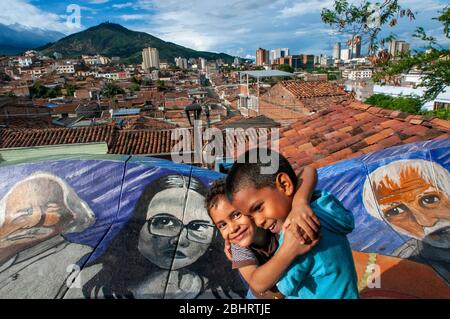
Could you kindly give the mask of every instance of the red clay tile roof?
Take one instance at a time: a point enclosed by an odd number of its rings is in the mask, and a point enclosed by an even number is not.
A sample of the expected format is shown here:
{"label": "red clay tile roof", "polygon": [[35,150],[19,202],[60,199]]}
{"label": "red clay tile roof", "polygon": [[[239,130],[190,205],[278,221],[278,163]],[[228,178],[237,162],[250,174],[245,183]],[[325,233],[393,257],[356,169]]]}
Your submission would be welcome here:
{"label": "red clay tile roof", "polygon": [[161,130],[157,131],[143,130],[124,130],[122,131],[118,131],[116,136],[113,142],[109,144],[109,153],[114,154],[139,154],[143,155],[160,154],[166,154],[170,153],[173,147],[178,142],[171,139],[172,130]]}
{"label": "red clay tile roof", "polygon": [[79,104],[80,103],[65,103],[51,108],[53,114],[72,113],[76,113],[76,109],[78,108]]}
{"label": "red clay tile roof", "polygon": [[74,129],[68,128],[34,129],[28,130],[22,130],[4,129],[0,141],[0,148],[28,147],[35,146],[82,143],[102,142],[103,141],[109,142],[112,136],[113,126],[99,126],[78,128]]}
{"label": "red clay tile roof", "polygon": [[143,129],[154,130],[169,129],[173,129],[177,127],[177,125],[160,120],[148,116],[144,116],[142,115],[140,116],[130,117],[129,116],[125,122],[124,127],[125,129],[138,130]]}
{"label": "red clay tile roof", "polygon": [[345,95],[347,94],[342,88],[335,84],[327,81],[316,81],[312,82],[298,81],[281,81],[280,84],[298,98],[310,98],[314,97],[335,96]]}
{"label": "red clay tile roof", "polygon": [[171,139],[172,130],[122,130],[110,125],[78,128],[36,129],[32,130],[22,130],[0,129],[0,148],[30,147],[35,146],[72,144],[81,143],[106,142],[108,145],[108,153],[113,154],[139,154],[154,155],[170,153],[173,146],[178,142]]}
{"label": "red clay tile roof", "polygon": [[437,138],[450,138],[450,122],[445,120],[378,108],[356,101],[345,101],[331,105],[326,109],[301,119],[289,126],[282,129],[279,142],[281,153],[286,156],[296,170],[305,165],[317,167],[326,166],[339,161],[351,158],[393,146]]}

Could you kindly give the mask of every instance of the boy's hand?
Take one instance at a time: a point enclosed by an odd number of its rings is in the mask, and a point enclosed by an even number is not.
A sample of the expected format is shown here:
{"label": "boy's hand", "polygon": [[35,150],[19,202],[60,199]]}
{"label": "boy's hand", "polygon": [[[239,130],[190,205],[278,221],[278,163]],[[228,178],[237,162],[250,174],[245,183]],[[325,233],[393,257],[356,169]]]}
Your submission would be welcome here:
{"label": "boy's hand", "polygon": [[313,240],[308,244],[303,244],[300,240],[299,232],[296,225],[290,224],[292,225],[287,226],[285,231],[283,233],[284,237],[283,241],[282,246],[287,253],[294,254],[295,256],[302,255],[310,251],[314,247],[316,246],[319,241],[319,237]]}
{"label": "boy's hand", "polygon": [[314,213],[308,203],[304,202],[305,203],[297,203],[293,206],[291,211],[283,225],[282,231],[285,232],[286,228],[291,224],[294,224],[298,226],[300,231],[301,240],[303,243],[307,243],[313,241],[318,238],[318,233],[320,226],[320,221]]}
{"label": "boy's hand", "polygon": [[225,240],[224,252],[228,260],[231,262],[233,261],[231,250],[231,245],[229,241],[227,240]]}

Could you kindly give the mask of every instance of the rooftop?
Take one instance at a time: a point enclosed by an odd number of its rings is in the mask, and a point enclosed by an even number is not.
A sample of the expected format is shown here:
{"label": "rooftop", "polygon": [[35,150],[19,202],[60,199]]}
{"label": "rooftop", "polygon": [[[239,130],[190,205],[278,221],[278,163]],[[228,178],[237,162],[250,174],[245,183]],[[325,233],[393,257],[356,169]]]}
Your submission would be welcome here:
{"label": "rooftop", "polygon": [[279,83],[290,92],[297,98],[312,98],[316,97],[337,96],[341,96],[346,95],[346,92],[340,87],[333,83],[326,81],[316,81],[312,82],[298,81],[283,81]]}
{"label": "rooftop", "polygon": [[287,127],[283,128],[279,142],[281,151],[293,164],[296,169],[306,165],[321,167],[346,159],[354,158],[361,155],[380,150],[393,146],[440,138],[450,138],[450,122],[438,118],[416,115],[375,107],[356,101],[344,101],[329,106],[328,108],[301,119]]}

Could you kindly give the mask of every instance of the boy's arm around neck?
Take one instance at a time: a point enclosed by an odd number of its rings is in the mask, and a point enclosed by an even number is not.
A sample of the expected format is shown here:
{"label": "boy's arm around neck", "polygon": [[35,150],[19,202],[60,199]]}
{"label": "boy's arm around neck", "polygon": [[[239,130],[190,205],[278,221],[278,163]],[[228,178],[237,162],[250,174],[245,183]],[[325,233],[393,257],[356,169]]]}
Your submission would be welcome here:
{"label": "boy's arm around neck", "polygon": [[304,245],[300,243],[299,238],[295,230],[291,227],[286,230],[285,237],[280,247],[274,256],[264,264],[259,266],[253,265],[240,268],[241,274],[253,290],[258,293],[263,293],[275,286],[277,282],[286,270],[293,262],[296,257],[307,253],[319,242],[316,240],[309,245]]}

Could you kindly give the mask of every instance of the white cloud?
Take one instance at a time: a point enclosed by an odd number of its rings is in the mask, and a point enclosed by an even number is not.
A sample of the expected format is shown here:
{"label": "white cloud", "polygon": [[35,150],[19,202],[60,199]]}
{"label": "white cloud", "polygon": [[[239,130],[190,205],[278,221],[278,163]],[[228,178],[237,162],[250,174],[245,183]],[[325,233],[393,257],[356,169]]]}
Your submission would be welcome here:
{"label": "white cloud", "polygon": [[103,4],[109,2],[109,0],[90,0],[89,3],[94,4]]}
{"label": "white cloud", "polygon": [[125,15],[120,15],[119,18],[125,21],[129,21],[142,20],[150,19],[151,17],[151,15],[141,14],[123,14]]}
{"label": "white cloud", "polygon": [[300,16],[313,13],[318,13],[325,7],[329,8],[333,6],[334,1],[330,1],[314,0],[306,0],[308,1],[303,1],[299,3],[296,3],[292,6],[284,7],[280,12],[279,18],[288,18]]}
{"label": "white cloud", "polygon": [[[8,5],[2,6],[0,13],[0,22],[7,25],[17,23],[30,27],[42,28],[43,29],[54,30],[65,33],[70,33],[80,29],[72,29],[70,25],[66,24],[67,15],[60,15],[44,11],[32,4],[30,0],[8,0]],[[68,12],[68,16],[72,13]]]}
{"label": "white cloud", "polygon": [[112,7],[117,9],[121,9],[135,6],[135,4],[131,2],[125,2],[127,3],[117,4],[113,4]]}

